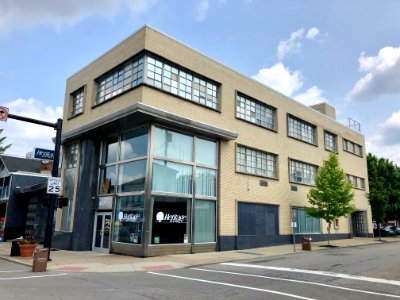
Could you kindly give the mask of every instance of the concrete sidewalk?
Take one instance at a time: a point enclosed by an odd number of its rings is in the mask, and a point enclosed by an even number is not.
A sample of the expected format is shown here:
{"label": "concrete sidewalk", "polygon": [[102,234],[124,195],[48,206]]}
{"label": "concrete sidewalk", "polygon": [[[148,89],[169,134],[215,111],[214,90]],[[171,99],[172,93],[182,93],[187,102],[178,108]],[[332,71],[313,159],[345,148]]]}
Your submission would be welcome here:
{"label": "concrete sidewalk", "polygon": [[[140,258],[122,255],[100,253],[89,251],[75,251],[53,250],[51,254],[52,261],[48,261],[47,270],[69,272],[118,272],[149,271],[182,268],[197,265],[211,264],[223,262],[243,260],[261,257],[290,254],[294,255],[301,252],[301,244],[296,244],[296,254],[293,245],[286,245],[240,250],[191,254],[185,254],[161,256],[145,258]],[[400,241],[400,237],[385,238],[380,241],[376,238],[356,238],[331,241],[331,245],[339,247],[350,247],[384,243],[385,242],[396,242]],[[11,242],[2,242],[0,245],[0,258],[4,259],[28,266],[32,266],[33,259],[16,256],[10,256]],[[323,251],[326,247],[319,246],[328,244],[326,242],[312,242],[312,251]]]}

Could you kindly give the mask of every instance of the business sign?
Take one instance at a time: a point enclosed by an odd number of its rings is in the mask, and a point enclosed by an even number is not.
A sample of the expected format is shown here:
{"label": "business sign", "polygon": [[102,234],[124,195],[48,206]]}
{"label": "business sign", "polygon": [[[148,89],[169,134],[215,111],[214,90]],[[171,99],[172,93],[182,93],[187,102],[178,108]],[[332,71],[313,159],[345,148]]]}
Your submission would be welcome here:
{"label": "business sign", "polygon": [[52,150],[43,149],[39,148],[35,148],[34,151],[34,158],[48,160],[54,160],[54,151]]}
{"label": "business sign", "polygon": [[187,223],[187,216],[185,215],[174,214],[164,213],[160,211],[156,215],[156,221],[160,223]]}
{"label": "business sign", "polygon": [[50,177],[49,179],[48,177],[47,189],[47,193],[50,194],[57,194],[59,195],[61,190],[61,186],[62,182],[60,177]]}

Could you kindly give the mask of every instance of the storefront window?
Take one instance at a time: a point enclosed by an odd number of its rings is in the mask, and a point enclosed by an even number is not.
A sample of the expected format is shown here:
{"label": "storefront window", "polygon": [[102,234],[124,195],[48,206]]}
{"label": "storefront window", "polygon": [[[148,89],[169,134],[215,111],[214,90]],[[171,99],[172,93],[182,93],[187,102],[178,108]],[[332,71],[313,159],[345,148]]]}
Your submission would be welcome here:
{"label": "storefront window", "polygon": [[116,178],[116,166],[111,166],[107,167],[101,168],[100,173],[100,179],[99,194],[110,194],[115,192]]}
{"label": "storefront window", "polygon": [[195,209],[194,214],[195,214],[194,237],[196,243],[215,242],[216,240],[216,201],[211,201],[195,200]]}
{"label": "storefront window", "polygon": [[153,165],[153,174],[152,187],[153,191],[166,192],[176,193],[183,194],[192,194],[192,166],[175,163],[164,161],[154,160]]}
{"label": "storefront window", "polygon": [[196,163],[201,164],[217,167],[217,146],[216,142],[199,138],[197,138],[196,141]]}
{"label": "storefront window", "polygon": [[157,244],[190,243],[190,226],[191,218],[190,214],[191,210],[191,199],[171,197],[166,197],[156,196],[154,199],[153,212],[152,233],[151,244]]}
{"label": "storefront window", "polygon": [[68,205],[62,207],[62,211],[60,229],[65,231],[69,231],[71,226],[72,213],[73,205],[75,190],[75,181],[77,169],[78,161],[79,147],[79,143],[74,143],[66,146],[66,168],[64,172],[64,189],[63,196],[68,199]]}
{"label": "storefront window", "polygon": [[118,137],[111,137],[107,139],[106,139],[103,144],[102,163],[104,164],[116,162],[117,158],[118,142]]}
{"label": "storefront window", "polygon": [[113,241],[117,242],[135,244],[141,244],[142,238],[143,217],[144,195],[137,195],[135,196],[130,196],[118,197],[116,200],[114,223],[114,228]]}
{"label": "storefront window", "polygon": [[199,168],[200,167],[196,168],[196,195],[211,196],[215,197],[216,195],[216,170],[211,169]]}
{"label": "storefront window", "polygon": [[119,167],[118,190],[119,193],[126,192],[144,191],[145,178],[146,174],[146,166],[147,160],[137,160],[139,161],[128,162],[130,163],[121,164]]}
{"label": "storefront window", "polygon": [[143,156],[147,156],[148,134],[148,129],[143,127],[128,132],[122,135],[121,142],[121,155],[120,160],[125,160]]}
{"label": "storefront window", "polygon": [[154,155],[171,159],[186,161],[193,161],[193,137],[169,130],[162,128],[156,127],[154,137]]}
{"label": "storefront window", "polygon": [[297,233],[321,233],[320,223],[320,219],[309,216],[306,212],[304,208],[293,208],[292,211],[292,217],[296,223],[296,227],[293,228],[294,232]]}

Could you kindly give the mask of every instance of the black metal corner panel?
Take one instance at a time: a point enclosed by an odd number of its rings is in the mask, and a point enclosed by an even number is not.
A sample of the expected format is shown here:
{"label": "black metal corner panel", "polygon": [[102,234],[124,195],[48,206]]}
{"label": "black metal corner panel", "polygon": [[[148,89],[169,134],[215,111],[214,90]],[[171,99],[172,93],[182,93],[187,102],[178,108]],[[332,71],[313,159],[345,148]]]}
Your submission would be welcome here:
{"label": "black metal corner panel", "polygon": [[236,248],[236,236],[219,236],[218,239],[219,251],[224,251],[235,250]]}

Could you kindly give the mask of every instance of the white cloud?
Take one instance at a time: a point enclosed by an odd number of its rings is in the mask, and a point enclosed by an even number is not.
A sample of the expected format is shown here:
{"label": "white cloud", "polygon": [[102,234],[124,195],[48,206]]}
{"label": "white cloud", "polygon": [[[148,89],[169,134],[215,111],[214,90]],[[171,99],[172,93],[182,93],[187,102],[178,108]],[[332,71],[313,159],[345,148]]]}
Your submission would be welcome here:
{"label": "white cloud", "polygon": [[314,40],[316,38],[319,33],[319,29],[315,27],[310,28],[307,32],[306,37],[306,38],[310,40]]}
{"label": "white cloud", "polygon": [[367,138],[366,143],[367,151],[384,158],[387,158],[395,162],[400,165],[400,111],[392,113],[390,117],[381,124],[380,123],[377,127],[379,133]]}
{"label": "white cloud", "polygon": [[303,93],[297,94],[299,95],[294,96],[294,99],[308,106],[324,102],[328,102],[328,100],[321,95],[325,92],[317,86],[313,86]]}
{"label": "white cloud", "polygon": [[146,11],[159,0],[98,0],[94,1],[88,0],[38,0],[34,1],[30,0],[2,0],[0,3],[0,33],[5,33],[17,29],[29,28],[36,25],[50,25],[58,30],[65,26],[71,26],[76,24],[93,15],[97,15],[110,20],[123,10],[128,10],[133,14],[138,14]]}
{"label": "white cloud", "polygon": [[209,0],[201,0],[197,3],[196,10],[196,18],[198,21],[202,21],[206,19],[209,8]]}
{"label": "white cloud", "polygon": [[359,71],[367,73],[357,81],[352,89],[348,94],[347,99],[355,101],[368,101],[376,99],[384,95],[400,95],[400,47],[396,48],[392,47],[386,47],[379,50],[379,53],[375,56],[365,56],[364,51],[360,56],[358,60],[359,62]]}
{"label": "white cloud", "polygon": [[301,28],[300,29],[296,31],[291,33],[290,38],[287,40],[281,40],[278,45],[277,50],[277,56],[279,60],[281,60],[286,56],[289,54],[300,50],[301,46],[301,44],[300,40],[303,38],[304,30],[305,29]]}
{"label": "white cloud", "polygon": [[228,1],[226,0],[197,0],[197,3],[195,7],[195,16],[196,20],[200,22],[204,21],[207,17],[207,15],[212,5],[214,6],[217,5],[219,6],[224,4]]}
{"label": "white cloud", "polygon": [[[6,151],[7,154],[20,156],[24,156],[27,152],[31,151],[36,147],[48,149],[55,149],[51,138],[55,137],[56,132],[53,128],[16,120],[8,118],[7,122],[1,122],[0,127],[4,129],[1,135],[6,137],[6,139],[3,143],[4,145],[11,144],[13,145]],[[41,101],[31,98],[27,100],[21,99],[6,103],[3,105],[9,108],[9,113],[16,115],[40,120],[55,123],[57,119],[62,117],[63,107],[53,107],[44,105]]]}
{"label": "white cloud", "polygon": [[319,34],[319,29],[315,27],[313,27],[308,29],[308,30],[305,35],[305,29],[301,28],[296,31],[291,33],[289,39],[280,41],[277,47],[277,54],[278,60],[282,61],[287,55],[292,54],[298,52],[300,52],[302,47],[302,42],[305,38],[309,40],[314,40]]}
{"label": "white cloud", "polygon": [[302,77],[301,73],[298,70],[292,71],[281,63],[278,63],[269,68],[260,69],[256,75],[252,76],[252,78],[290,97],[294,92],[298,90],[303,86]]}

